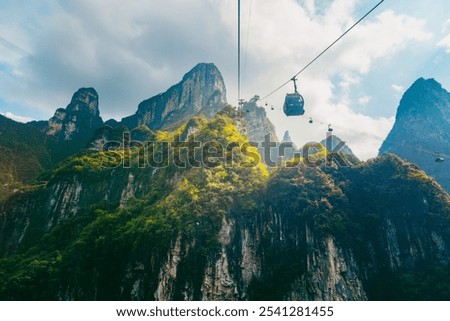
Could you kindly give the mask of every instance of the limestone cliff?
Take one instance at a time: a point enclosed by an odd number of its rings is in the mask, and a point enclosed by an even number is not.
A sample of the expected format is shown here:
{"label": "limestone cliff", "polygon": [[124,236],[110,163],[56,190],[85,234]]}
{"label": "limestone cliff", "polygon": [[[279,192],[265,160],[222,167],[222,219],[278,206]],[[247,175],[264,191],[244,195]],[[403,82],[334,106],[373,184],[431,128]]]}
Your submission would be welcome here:
{"label": "limestone cliff", "polygon": [[133,115],[122,119],[122,123],[130,129],[143,125],[145,125],[152,130],[163,129],[182,122],[195,115],[204,114],[208,119],[212,117],[226,105],[226,90],[223,78],[220,72],[214,64],[201,63],[185,74],[181,82],[171,87],[167,91],[140,103],[137,112]]}
{"label": "limestone cliff", "polygon": [[65,108],[61,108],[57,109],[53,117],[49,119],[47,127],[45,129],[46,134],[54,137],[59,141],[72,141],[78,138],[90,138],[93,134],[95,130],[102,126],[103,122],[99,114],[98,101],[98,93],[92,88],[80,88],[73,96],[69,105]]}

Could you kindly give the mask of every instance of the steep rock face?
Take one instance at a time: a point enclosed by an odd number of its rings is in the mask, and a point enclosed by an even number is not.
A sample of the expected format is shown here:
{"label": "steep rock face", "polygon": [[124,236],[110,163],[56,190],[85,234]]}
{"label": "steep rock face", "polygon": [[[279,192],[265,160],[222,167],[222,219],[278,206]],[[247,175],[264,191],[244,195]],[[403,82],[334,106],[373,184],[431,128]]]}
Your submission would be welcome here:
{"label": "steep rock face", "polygon": [[17,250],[21,247],[26,247],[33,243],[35,239],[40,237],[54,227],[80,214],[85,215],[95,203],[100,209],[105,203],[109,207],[125,206],[130,199],[141,197],[148,192],[153,176],[152,172],[145,173],[141,171],[125,173],[119,169],[111,168],[100,175],[92,172],[87,175],[83,173],[65,173],[64,169],[45,184],[45,189],[38,189],[28,194],[18,193],[0,205],[0,256],[5,256]]}
{"label": "steep rock face", "polygon": [[450,154],[450,93],[443,89],[440,84],[433,79],[426,79],[420,78],[404,93],[397,110],[396,121],[390,133],[380,148],[380,154],[387,153],[394,153],[411,162],[415,163],[436,179],[447,191],[450,191],[450,162],[436,163],[435,158],[442,154]]}
{"label": "steep rock face", "polygon": [[45,130],[46,134],[54,137],[59,141],[71,141],[81,137],[83,138],[91,136],[97,128],[103,125],[103,121],[99,115],[98,102],[98,95],[94,88],[80,88],[73,96],[70,103],[65,109],[61,108],[57,109],[53,117],[48,122],[47,128]]}
{"label": "steep rock face", "polygon": [[352,158],[356,158],[356,157],[349,146],[343,141],[338,137],[335,135],[331,135],[330,133],[325,139],[321,141],[321,144],[326,147],[329,151],[340,152],[346,155],[348,155],[352,157]]}
{"label": "steep rock face", "polygon": [[122,119],[122,123],[131,129],[143,125],[145,125],[152,130],[156,130],[169,127],[175,124],[179,124],[189,118],[199,114],[204,114],[208,119],[212,117],[226,105],[226,90],[222,75],[214,64],[209,64],[201,63],[196,66],[189,72],[185,74],[181,82],[173,86],[165,92],[140,103],[136,114]]}
{"label": "steep rock face", "polygon": [[267,134],[270,134],[274,142],[279,142],[275,132],[275,127],[268,118],[264,108],[257,105],[257,101],[255,99],[251,99],[249,102],[244,104],[242,108],[244,119],[246,123],[247,127],[247,133],[250,141],[259,142],[263,142]]}
{"label": "steep rock face", "polygon": [[308,275],[294,282],[291,291],[286,295],[286,299],[293,300],[336,300],[340,301],[363,300],[367,300],[367,295],[364,289],[363,280],[354,256],[351,251],[346,251],[336,245],[335,240],[330,237],[318,242],[314,239],[314,235],[307,230],[307,244],[308,248],[307,261],[307,267]]}
{"label": "steep rock face", "polygon": [[[47,144],[51,157],[52,163],[55,164],[68,157],[77,153],[86,148],[97,130],[104,124],[99,114],[98,103],[98,95],[94,88],[80,88],[73,96],[69,105],[65,108],[60,108],[56,110],[54,116],[50,118],[47,124],[43,129],[44,133],[50,138]],[[42,128],[42,122],[33,122],[32,124],[38,128]]]}
{"label": "steep rock face", "polygon": [[[243,119],[245,123],[245,132],[248,136],[251,142],[261,143],[266,141],[267,137],[269,137],[271,142],[273,142],[279,145],[279,141],[275,131],[275,127],[269,119],[264,108],[257,105],[257,98],[256,96],[248,102],[243,104],[242,109]],[[263,161],[268,164],[275,163],[278,161],[279,157],[278,148],[270,148],[270,160],[267,159],[263,149],[261,146],[260,151]],[[294,154],[292,150],[290,154]]]}

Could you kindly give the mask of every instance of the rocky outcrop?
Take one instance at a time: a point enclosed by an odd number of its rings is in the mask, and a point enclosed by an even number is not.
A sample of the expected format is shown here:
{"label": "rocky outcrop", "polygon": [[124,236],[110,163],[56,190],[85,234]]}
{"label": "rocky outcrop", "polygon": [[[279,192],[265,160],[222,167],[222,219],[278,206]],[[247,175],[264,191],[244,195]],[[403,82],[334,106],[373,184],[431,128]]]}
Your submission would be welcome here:
{"label": "rocky outcrop", "polygon": [[171,87],[167,91],[140,103],[137,112],[133,115],[122,119],[122,123],[130,129],[143,125],[145,125],[152,130],[156,130],[166,128],[183,122],[196,115],[203,114],[208,118],[212,117],[226,105],[226,90],[223,78],[220,72],[214,64],[209,64],[201,63],[196,66],[184,76],[181,82]]}
{"label": "rocky outcrop", "polygon": [[242,109],[243,114],[246,125],[247,133],[250,141],[257,142],[263,142],[268,133],[274,142],[278,142],[274,126],[269,119],[264,108],[257,105],[258,97],[256,96],[249,101],[243,104]]}
{"label": "rocky outcrop", "polygon": [[69,105],[65,108],[61,108],[57,109],[53,117],[49,119],[45,132],[47,135],[55,137],[59,141],[71,141],[84,138],[84,140],[89,139],[97,129],[103,125],[103,122],[99,114],[98,101],[98,95],[94,88],[80,88],[73,96]]}
{"label": "rocky outcrop", "polygon": [[432,176],[448,191],[450,191],[450,159],[440,163],[435,161],[441,154],[448,158],[450,153],[450,93],[445,90],[440,84],[433,79],[427,79],[420,78],[405,92],[398,107],[395,123],[391,131],[379,150],[380,155],[384,153],[394,153],[407,160],[416,164],[425,170],[428,174]]}
{"label": "rocky outcrop", "polygon": [[326,147],[328,151],[333,152],[339,152],[352,157],[352,158],[356,158],[356,157],[351,149],[346,143],[346,142],[341,140],[340,138],[335,135],[329,134],[325,139],[321,141],[321,144],[325,147]]}
{"label": "rocky outcrop", "polygon": [[[249,141],[258,143],[260,147],[259,150],[262,157],[262,161],[268,164],[274,164],[278,162],[279,158],[279,150],[275,147],[279,146],[279,141],[275,131],[275,127],[274,126],[267,116],[265,109],[257,104],[259,97],[256,96],[243,104],[241,110],[245,126],[245,133],[249,137]],[[276,146],[270,148],[270,154],[266,154],[264,147],[262,147],[262,142],[271,142],[276,143]],[[293,155],[293,150],[289,152]]]}
{"label": "rocky outcrop", "polygon": [[0,256],[5,256],[15,251],[21,246],[29,246],[33,239],[42,235],[55,226],[68,220],[81,213],[85,215],[93,205],[109,204],[114,207],[126,205],[129,200],[135,197],[141,197],[149,190],[153,175],[151,171],[145,173],[141,171],[125,173],[119,169],[112,168],[101,175],[93,173],[87,176],[80,173],[72,173],[68,175],[64,173],[52,178],[49,182],[45,182],[45,189],[40,189],[28,194],[19,193],[11,197],[5,202],[0,204]]}
{"label": "rocky outcrop", "polygon": [[352,252],[338,247],[332,236],[320,241],[314,239],[314,234],[307,230],[307,245],[308,249],[307,260],[307,274],[294,282],[291,290],[284,299],[293,300],[323,301],[325,300],[342,301],[367,300],[367,295],[364,289],[363,282],[364,279],[359,270],[358,265]]}
{"label": "rocky outcrop", "polygon": [[52,163],[55,164],[68,157],[78,153],[82,150],[87,148],[95,133],[104,124],[100,115],[98,105],[98,95],[94,88],[80,88],[73,96],[69,105],[65,108],[60,108],[56,110],[54,115],[44,126],[43,122],[31,122],[29,124],[43,131],[49,137],[47,148],[51,156]]}

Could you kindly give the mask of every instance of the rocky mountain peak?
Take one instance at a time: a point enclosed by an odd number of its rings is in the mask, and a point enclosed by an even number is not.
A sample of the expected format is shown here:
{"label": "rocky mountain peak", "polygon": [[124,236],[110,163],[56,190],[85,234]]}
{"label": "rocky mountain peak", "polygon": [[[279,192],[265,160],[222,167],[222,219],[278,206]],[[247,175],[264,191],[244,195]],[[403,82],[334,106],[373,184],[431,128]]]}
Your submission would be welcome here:
{"label": "rocky mountain peak", "polygon": [[450,154],[450,93],[446,90],[434,79],[430,79],[418,78],[404,94],[397,109],[396,121],[390,133],[380,148],[380,154],[387,153],[394,153],[405,159],[418,165],[437,180],[443,187],[450,191],[450,162],[438,163],[435,162],[436,154]]}
{"label": "rocky mountain peak", "polygon": [[290,136],[290,134],[288,130],[286,130],[283,136],[283,137],[282,141],[285,142],[292,142],[292,140]]}
{"label": "rocky mountain peak", "polygon": [[179,124],[191,117],[198,115],[203,114],[208,118],[212,117],[226,105],[226,87],[222,75],[216,66],[211,63],[199,63],[192,70],[185,74],[180,82],[170,88],[165,92],[144,101],[139,104],[137,112],[133,115],[122,119],[122,123],[131,129],[143,125],[147,125],[151,130],[156,130],[169,127],[173,125]]}
{"label": "rocky mountain peak", "polygon": [[87,107],[89,111],[94,117],[99,117],[98,100],[99,99],[98,94],[94,88],[80,88],[72,97],[71,102],[67,108],[68,110],[73,111],[77,111]]}
{"label": "rocky mountain peak", "polygon": [[[427,116],[432,115],[443,118],[448,121],[450,120],[450,105],[448,104],[450,95],[436,80],[430,79],[418,78],[404,94],[398,107],[396,121],[406,116]],[[448,103],[442,103],[446,101]]]}
{"label": "rocky mountain peak", "polygon": [[86,137],[92,134],[104,123],[99,115],[98,102],[98,95],[94,88],[82,88],[73,94],[71,101],[67,107],[57,109],[53,117],[49,119],[48,123],[44,131],[47,135],[52,136],[58,141],[70,141],[75,140],[81,136]]}
{"label": "rocky mountain peak", "polygon": [[348,155],[350,155],[356,157],[351,149],[346,143],[346,142],[341,139],[335,135],[330,135],[321,141],[322,145],[326,147],[329,151],[333,151],[337,150],[342,153]]}

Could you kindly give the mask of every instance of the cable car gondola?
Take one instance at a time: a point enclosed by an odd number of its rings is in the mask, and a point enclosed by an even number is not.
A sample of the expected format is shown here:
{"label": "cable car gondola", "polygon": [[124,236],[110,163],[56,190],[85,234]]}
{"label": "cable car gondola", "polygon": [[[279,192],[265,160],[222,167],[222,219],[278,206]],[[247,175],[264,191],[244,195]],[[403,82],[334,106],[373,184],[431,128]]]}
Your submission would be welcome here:
{"label": "cable car gondola", "polygon": [[434,153],[435,157],[436,155],[435,162],[438,163],[443,163],[445,160],[444,156],[443,158],[440,152],[436,151]]}
{"label": "cable car gondola", "polygon": [[304,106],[304,100],[303,98],[297,90],[296,79],[295,77],[291,79],[294,83],[294,93],[287,93],[285,99],[283,109],[286,116],[299,116],[304,114],[305,113]]}

